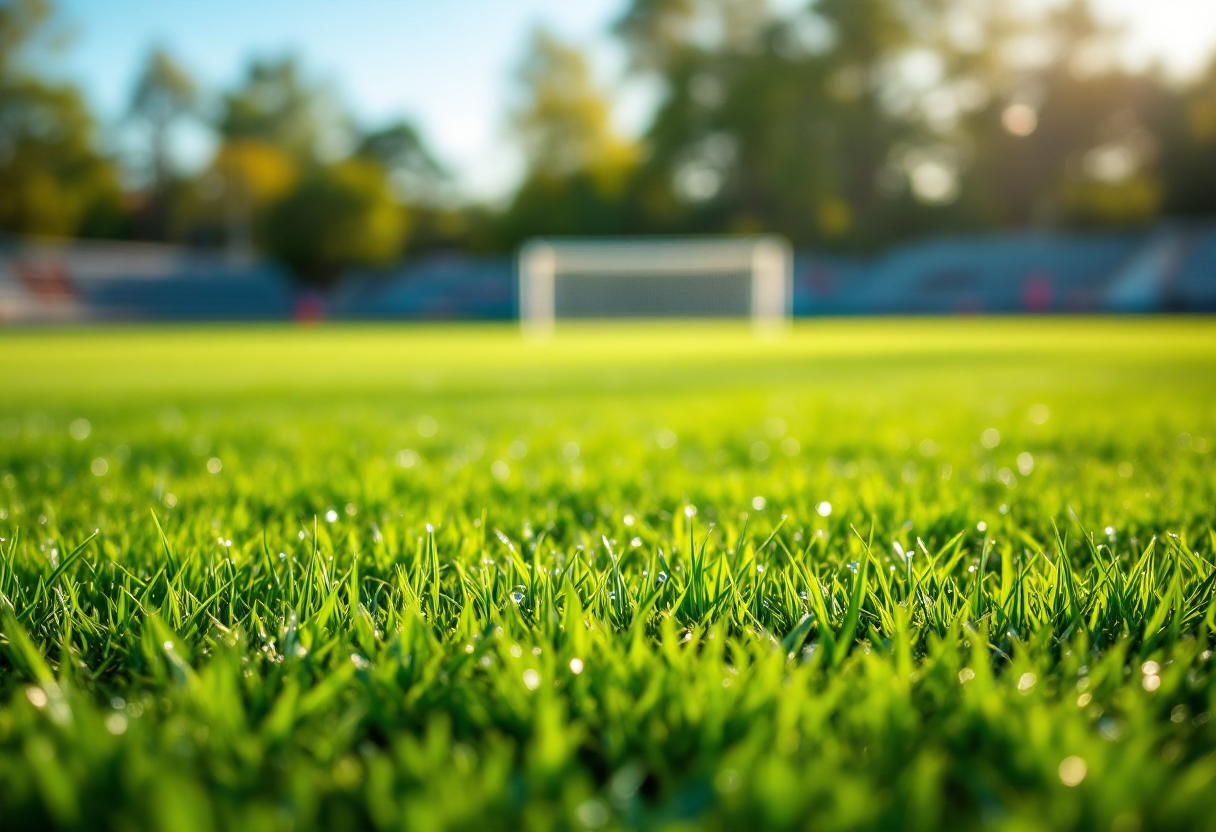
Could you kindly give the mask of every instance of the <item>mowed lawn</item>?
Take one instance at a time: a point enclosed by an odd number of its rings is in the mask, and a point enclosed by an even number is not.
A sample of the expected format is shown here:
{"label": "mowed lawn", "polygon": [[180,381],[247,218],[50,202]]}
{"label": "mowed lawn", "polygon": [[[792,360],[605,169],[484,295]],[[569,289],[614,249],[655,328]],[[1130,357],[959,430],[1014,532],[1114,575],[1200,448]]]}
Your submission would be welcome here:
{"label": "mowed lawn", "polygon": [[572,326],[537,344],[507,326],[99,329],[0,332],[0,825],[8,829],[1061,829],[1216,829],[1216,734],[1211,654],[1216,617],[1216,328],[1210,319],[804,321],[774,341],[725,323]]}

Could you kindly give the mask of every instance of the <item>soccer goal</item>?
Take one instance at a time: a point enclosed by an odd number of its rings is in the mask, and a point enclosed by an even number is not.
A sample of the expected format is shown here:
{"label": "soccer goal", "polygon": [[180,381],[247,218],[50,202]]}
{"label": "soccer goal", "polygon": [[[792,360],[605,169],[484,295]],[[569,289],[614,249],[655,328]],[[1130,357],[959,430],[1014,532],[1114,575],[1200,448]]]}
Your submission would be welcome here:
{"label": "soccer goal", "polygon": [[751,237],[600,239],[536,239],[522,246],[518,261],[520,320],[526,332],[542,335],[552,330],[558,319],[727,318],[750,318],[759,330],[770,332],[782,329],[792,313],[792,255],[788,242],[780,237],[768,235]]}

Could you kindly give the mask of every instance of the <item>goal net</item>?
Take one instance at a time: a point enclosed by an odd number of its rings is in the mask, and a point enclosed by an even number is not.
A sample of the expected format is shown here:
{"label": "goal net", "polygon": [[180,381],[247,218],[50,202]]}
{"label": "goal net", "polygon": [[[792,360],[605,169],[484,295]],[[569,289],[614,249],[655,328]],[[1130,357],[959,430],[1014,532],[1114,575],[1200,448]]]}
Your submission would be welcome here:
{"label": "goal net", "polygon": [[661,318],[750,318],[759,330],[771,331],[782,328],[792,312],[792,256],[788,242],[777,236],[748,237],[612,239],[536,239],[524,245],[519,254],[520,319],[525,331],[542,335],[552,329],[558,319]]}

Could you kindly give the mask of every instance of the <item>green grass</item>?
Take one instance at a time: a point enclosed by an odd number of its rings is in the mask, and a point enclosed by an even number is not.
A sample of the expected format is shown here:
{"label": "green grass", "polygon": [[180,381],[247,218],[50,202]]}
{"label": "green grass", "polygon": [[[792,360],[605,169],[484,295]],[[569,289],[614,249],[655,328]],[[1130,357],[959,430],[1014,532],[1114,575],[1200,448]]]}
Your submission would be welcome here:
{"label": "green grass", "polygon": [[808,322],[774,343],[729,326],[585,327],[530,345],[509,328],[124,330],[0,333],[0,821],[2,829],[970,829],[1216,830],[1216,736],[1211,653],[1216,612],[1216,326],[1201,320]]}

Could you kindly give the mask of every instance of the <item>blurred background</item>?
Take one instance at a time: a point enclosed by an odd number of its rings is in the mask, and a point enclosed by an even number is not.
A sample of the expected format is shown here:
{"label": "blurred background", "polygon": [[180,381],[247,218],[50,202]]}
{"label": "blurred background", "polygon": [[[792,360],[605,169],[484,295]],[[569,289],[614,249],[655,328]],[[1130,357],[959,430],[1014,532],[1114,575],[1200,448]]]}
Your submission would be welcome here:
{"label": "blurred background", "polygon": [[1216,9],[1209,0],[349,0],[108,0],[0,0],[0,321],[248,319],[511,319],[518,314],[515,253],[530,238],[773,233],[793,244],[795,315],[1216,311]]}

